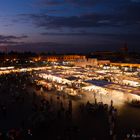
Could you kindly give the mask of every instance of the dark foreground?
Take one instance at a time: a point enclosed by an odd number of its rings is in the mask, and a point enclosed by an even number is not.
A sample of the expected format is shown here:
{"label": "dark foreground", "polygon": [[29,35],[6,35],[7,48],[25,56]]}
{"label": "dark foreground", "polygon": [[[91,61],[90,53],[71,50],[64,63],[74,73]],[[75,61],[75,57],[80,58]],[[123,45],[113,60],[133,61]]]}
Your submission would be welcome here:
{"label": "dark foreground", "polygon": [[59,94],[55,91],[46,91],[41,93],[40,91],[32,81],[31,78],[32,73],[22,73],[18,74],[2,75],[0,78],[0,140],[30,140],[34,139],[41,140],[116,140],[132,139],[138,139],[138,137],[134,138],[134,136],[138,136],[138,130],[130,130],[129,135],[125,133],[118,134],[119,122],[117,109],[113,105],[113,101],[111,101],[110,105],[103,104],[103,102],[97,102],[95,98],[92,104],[87,101],[85,104],[79,101],[75,101],[68,96],[63,93]]}

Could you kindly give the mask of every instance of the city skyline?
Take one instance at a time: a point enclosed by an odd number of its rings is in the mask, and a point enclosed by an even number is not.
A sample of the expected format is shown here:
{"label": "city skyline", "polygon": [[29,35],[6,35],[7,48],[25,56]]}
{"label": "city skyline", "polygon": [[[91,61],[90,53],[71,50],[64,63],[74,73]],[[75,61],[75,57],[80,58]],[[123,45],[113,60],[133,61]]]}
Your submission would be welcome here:
{"label": "city skyline", "polygon": [[116,51],[123,47],[124,42],[127,42],[129,50],[132,51],[140,52],[140,44],[139,39],[140,35],[139,31],[140,27],[140,21],[139,17],[140,9],[140,0],[100,0],[35,0],[21,0],[23,1],[15,0],[2,0],[0,6],[0,45],[1,51],[5,49],[5,46],[8,50],[21,51],[25,51],[42,52],[53,51],[65,53],[66,52],[82,52],[101,51],[108,50],[112,51],[116,50]]}

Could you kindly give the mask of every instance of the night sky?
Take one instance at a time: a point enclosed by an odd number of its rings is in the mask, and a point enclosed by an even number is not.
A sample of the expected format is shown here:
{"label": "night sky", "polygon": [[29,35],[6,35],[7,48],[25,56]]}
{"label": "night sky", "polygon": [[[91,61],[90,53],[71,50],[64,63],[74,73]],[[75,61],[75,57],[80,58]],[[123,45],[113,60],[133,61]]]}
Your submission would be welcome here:
{"label": "night sky", "polygon": [[44,52],[53,51],[66,53],[69,52],[78,52],[105,51],[118,51],[122,48],[124,43],[127,42],[129,50],[132,51],[140,52],[140,0],[0,0],[0,48],[1,52],[7,48],[9,52],[10,50],[19,51],[27,51]]}

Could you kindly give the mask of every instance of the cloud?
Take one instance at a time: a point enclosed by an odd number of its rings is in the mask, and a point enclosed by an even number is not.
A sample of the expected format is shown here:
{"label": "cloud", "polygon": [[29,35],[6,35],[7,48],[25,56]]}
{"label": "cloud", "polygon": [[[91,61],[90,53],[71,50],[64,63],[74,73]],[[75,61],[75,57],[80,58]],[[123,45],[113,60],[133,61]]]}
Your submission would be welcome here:
{"label": "cloud", "polygon": [[38,0],[39,4],[40,5],[44,7],[45,6],[49,7],[50,5],[51,7],[54,6],[52,7],[57,6],[61,6],[66,4],[67,5],[77,6],[84,7],[93,7],[97,5],[104,5],[108,6],[106,5],[110,6],[110,4],[114,5],[114,7],[123,5],[127,6],[126,5],[135,3],[138,4],[140,3],[140,0]]}
{"label": "cloud", "polygon": [[[51,52],[56,51],[58,53],[85,53],[96,51],[102,51],[113,50],[111,51],[119,50],[122,46],[125,43],[123,42],[118,42],[114,44],[113,42],[105,42],[107,43],[102,42],[94,43],[93,45],[81,44],[68,44],[64,43],[48,42],[39,42],[37,43],[23,43],[10,46],[11,45],[7,46],[8,51],[12,50],[14,51],[18,51],[22,52],[25,51],[40,52]],[[129,49],[132,50],[133,50],[133,48],[140,50],[139,45],[137,44],[132,46],[128,44]]]}
{"label": "cloud", "polygon": [[129,20],[134,21],[140,21],[139,15],[140,11],[140,4],[132,3],[134,4],[128,5],[125,9],[123,13],[125,17],[126,15],[127,20],[131,21]]}
{"label": "cloud", "polygon": [[[21,52],[25,51],[40,52],[51,52],[56,51],[58,53],[74,53],[89,52],[97,49],[95,48],[97,47],[92,46],[94,45],[80,44],[68,44],[64,43],[48,42],[39,42],[37,43],[23,43],[15,45],[9,46],[7,46],[8,50],[11,51],[11,50],[16,51],[21,51]],[[87,49],[88,47],[88,51]]]}
{"label": "cloud", "polygon": [[95,35],[95,33],[89,32],[66,32],[68,33],[60,32],[45,32],[40,34],[42,35],[46,36],[44,35],[55,36],[90,36],[88,35],[92,36],[90,35]]}
{"label": "cloud", "polygon": [[140,3],[140,0],[131,0],[131,2],[133,2]]}
{"label": "cloud", "polygon": [[84,32],[79,32],[63,33],[62,32],[56,33],[52,32],[54,33],[49,32],[51,33],[42,33],[42,35],[47,35],[58,36],[56,35],[63,36],[89,36],[98,37],[102,39],[108,39],[114,41],[112,40],[125,41],[123,40],[128,41],[136,41],[138,42],[140,37],[140,33],[121,33],[123,34],[119,33],[108,33],[102,32],[100,33],[90,32],[82,31]]}
{"label": "cloud", "polygon": [[[52,16],[44,14],[27,14],[23,16],[25,16],[33,22],[33,24],[39,27],[47,29],[52,29],[69,28],[88,28],[104,26],[112,26],[120,27],[124,26],[131,25],[139,24],[140,21],[138,13],[139,9],[136,9],[131,7],[127,9],[127,13],[126,11],[120,14],[116,15],[107,14],[103,13],[99,14],[98,13],[94,13],[78,16],[67,16],[69,17],[62,16]],[[130,14],[129,11],[131,9],[135,14],[134,16],[131,12]]]}
{"label": "cloud", "polygon": [[[58,28],[74,28],[89,27],[93,27],[103,25],[101,24],[105,25],[109,23],[110,17],[111,16],[106,16],[97,14],[93,14],[78,16],[71,16],[67,17],[59,16],[60,17],[56,16],[51,16],[44,14],[25,14],[27,15],[23,15],[21,16],[25,16],[32,21],[33,21],[34,24],[38,27],[42,27],[48,29],[53,28],[57,29]],[[108,20],[108,23],[106,22],[99,22],[102,21]]]}
{"label": "cloud", "polygon": [[122,34],[118,33],[120,34],[116,33],[118,34],[114,33],[102,33],[98,34],[94,34],[97,36],[101,36],[105,38],[107,38],[111,40],[115,40],[120,42],[124,41],[131,42],[138,42],[136,43],[140,44],[139,40],[140,36],[140,32],[139,34],[137,33],[124,33]]}
{"label": "cloud", "polygon": [[0,40],[7,40],[20,39],[27,38],[29,36],[23,35],[24,36],[19,36],[7,35],[9,36],[4,35],[0,35]]}
{"label": "cloud", "polygon": [[44,5],[45,4],[46,5],[50,5],[48,6],[52,5],[50,6],[60,5],[65,3],[65,0],[41,0],[40,3]]}
{"label": "cloud", "polygon": [[50,6],[57,6],[67,4],[71,4],[79,6],[92,6],[98,2],[100,1],[100,2],[104,0],[39,0],[39,1],[41,5]]}
{"label": "cloud", "polygon": [[5,36],[7,35],[0,35],[0,45],[11,45],[23,43],[22,41],[21,43],[21,40],[26,38],[29,37],[25,35],[19,36],[9,35]]}
{"label": "cloud", "polygon": [[[29,22],[33,23],[36,27],[46,29],[51,29],[70,28],[88,28],[105,26],[115,27],[132,26],[139,25],[140,23],[139,12],[140,14],[140,5],[137,0],[113,0],[115,1],[109,0],[39,0],[39,1],[42,5],[42,9],[44,10],[40,13],[26,14],[21,14],[19,20],[20,21]],[[87,9],[86,8],[87,11],[84,9],[77,10],[80,9],[74,6],[77,5],[81,7],[85,7],[87,5],[92,6]],[[73,14],[74,16],[69,15],[71,11],[73,13],[74,13],[76,9],[77,14]],[[97,9],[93,11],[95,5],[98,5],[99,9],[95,8]],[[72,4],[72,8],[68,8],[71,6],[63,4]],[[44,9],[43,5],[47,5],[49,6],[45,8],[47,9]],[[55,5],[54,9],[50,6]],[[113,11],[109,10],[113,8]],[[64,5],[63,7],[60,6]]]}

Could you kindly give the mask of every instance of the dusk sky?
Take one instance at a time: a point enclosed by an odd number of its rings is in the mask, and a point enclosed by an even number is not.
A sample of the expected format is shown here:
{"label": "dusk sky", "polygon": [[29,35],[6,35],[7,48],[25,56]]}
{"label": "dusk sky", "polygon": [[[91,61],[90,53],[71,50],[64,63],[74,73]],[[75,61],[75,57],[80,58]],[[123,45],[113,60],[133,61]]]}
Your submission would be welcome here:
{"label": "dusk sky", "polygon": [[63,52],[80,52],[103,51],[110,51],[108,50],[118,51],[123,46],[124,42],[127,42],[130,51],[140,51],[140,0],[0,0],[0,44],[2,52],[6,47],[10,52],[10,50],[19,51],[25,51],[46,52],[50,51]]}

